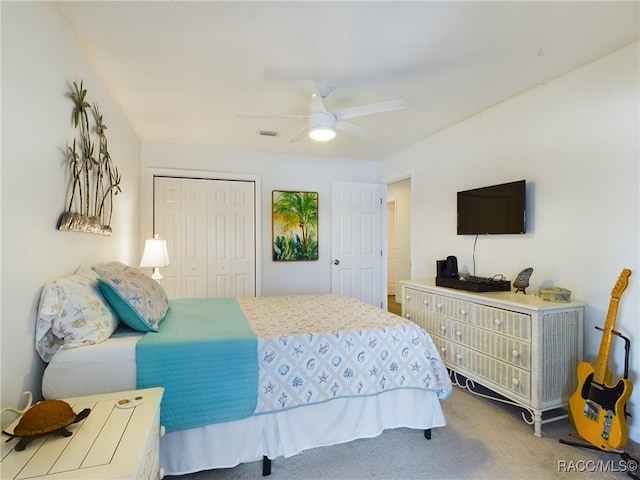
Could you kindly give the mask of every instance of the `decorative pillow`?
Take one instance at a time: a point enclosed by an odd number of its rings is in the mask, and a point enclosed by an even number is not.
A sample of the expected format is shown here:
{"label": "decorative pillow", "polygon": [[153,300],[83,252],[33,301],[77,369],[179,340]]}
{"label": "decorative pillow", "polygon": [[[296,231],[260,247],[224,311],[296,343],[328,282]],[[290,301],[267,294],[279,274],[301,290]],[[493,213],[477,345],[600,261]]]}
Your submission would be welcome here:
{"label": "decorative pillow", "polygon": [[80,265],[74,273],[74,275],[79,275],[84,277],[91,281],[95,282],[95,286],[98,286],[97,282],[99,275],[93,268],[85,267],[87,266]]}
{"label": "decorative pillow", "polygon": [[105,263],[91,267],[92,270],[97,273],[97,277],[98,276],[121,273],[127,266],[127,265],[119,261],[110,261]]}
{"label": "decorative pillow", "polygon": [[100,276],[98,281],[101,292],[123,322],[135,329],[142,332],[157,331],[160,321],[164,318],[169,307],[167,296],[160,284],[137,268],[127,267],[122,272]]}
{"label": "decorative pillow", "polygon": [[107,340],[119,325],[119,320],[111,308],[105,301],[99,290],[96,274],[86,267],[80,267],[76,274],[61,278],[46,285],[42,292],[36,322],[36,351],[45,362],[49,362],[54,353],[60,348],[69,348],[99,343]]}

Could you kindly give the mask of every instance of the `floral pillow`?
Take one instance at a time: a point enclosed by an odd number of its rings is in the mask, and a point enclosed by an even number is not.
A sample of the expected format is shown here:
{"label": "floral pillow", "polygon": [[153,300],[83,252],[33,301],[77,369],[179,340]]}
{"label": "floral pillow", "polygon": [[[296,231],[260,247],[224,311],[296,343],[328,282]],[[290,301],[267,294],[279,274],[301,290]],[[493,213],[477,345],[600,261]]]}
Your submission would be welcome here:
{"label": "floral pillow", "polygon": [[75,274],[55,280],[44,286],[41,296],[36,323],[36,335],[35,339],[36,351],[45,362],[49,362],[55,352],[60,348],[69,348],[99,343],[107,340],[119,325],[119,320],[111,308],[105,301],[99,290],[96,273],[85,267],[80,267]]}
{"label": "floral pillow", "polygon": [[127,265],[119,261],[110,261],[105,263],[91,267],[92,270],[97,274],[96,278],[103,275],[114,274],[120,273],[127,268]]}
{"label": "floral pillow", "polygon": [[169,307],[167,296],[160,284],[137,268],[127,267],[121,272],[103,275],[98,280],[101,292],[123,322],[135,329],[142,332],[157,331],[159,323],[165,316]]}

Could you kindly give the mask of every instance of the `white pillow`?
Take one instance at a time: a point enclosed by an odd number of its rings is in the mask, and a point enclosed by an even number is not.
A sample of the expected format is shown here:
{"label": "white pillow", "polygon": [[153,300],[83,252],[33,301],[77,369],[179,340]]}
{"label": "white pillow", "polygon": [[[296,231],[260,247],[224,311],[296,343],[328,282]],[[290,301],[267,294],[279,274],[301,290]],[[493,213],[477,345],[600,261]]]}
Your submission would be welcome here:
{"label": "white pillow", "polygon": [[44,287],[41,296],[36,323],[36,333],[35,342],[37,353],[47,363],[59,348],[69,348],[99,343],[107,340],[119,325],[119,319],[104,299],[99,290],[96,273],[85,267],[80,267],[75,274],[55,280]]}

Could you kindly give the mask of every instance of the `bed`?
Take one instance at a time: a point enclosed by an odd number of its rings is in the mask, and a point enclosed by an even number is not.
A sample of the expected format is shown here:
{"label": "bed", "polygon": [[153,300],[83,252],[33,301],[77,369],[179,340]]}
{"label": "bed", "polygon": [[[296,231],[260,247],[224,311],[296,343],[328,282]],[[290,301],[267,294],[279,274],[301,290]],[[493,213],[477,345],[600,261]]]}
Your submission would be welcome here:
{"label": "bed", "polygon": [[[429,334],[410,321],[347,296],[331,294],[215,299],[162,299],[161,287],[149,283],[150,290],[134,297],[164,304],[156,316],[143,314],[123,320],[132,314],[121,309],[132,297],[105,288],[110,278],[121,280],[123,270],[134,276],[136,285],[147,281],[133,268],[111,262],[98,268],[78,270],[73,281],[62,279],[43,289],[36,329],[36,350],[48,364],[43,374],[42,391],[45,398],[60,398],[163,385],[166,391],[161,410],[161,423],[170,426],[160,442],[160,463],[166,474],[177,475],[217,468],[227,468],[248,462],[293,456],[305,450],[378,435],[385,429],[405,427],[426,430],[446,425],[441,403],[453,390],[449,377]],[[69,285],[89,288],[101,301],[78,309],[79,295]],[[192,347],[193,339],[176,347],[166,343],[181,342],[186,322],[194,322],[198,347]],[[103,312],[98,322],[90,315],[95,309]],[[214,343],[209,346],[205,338],[210,328]],[[104,308],[111,315],[104,319]],[[71,325],[85,331],[77,333]]]}

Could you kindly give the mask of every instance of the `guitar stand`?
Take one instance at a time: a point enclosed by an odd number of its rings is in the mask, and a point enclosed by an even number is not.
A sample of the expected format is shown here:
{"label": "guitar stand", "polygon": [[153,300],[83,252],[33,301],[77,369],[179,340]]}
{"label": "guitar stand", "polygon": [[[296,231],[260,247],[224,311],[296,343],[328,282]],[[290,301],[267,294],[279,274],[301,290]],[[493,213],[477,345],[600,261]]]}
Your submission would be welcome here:
{"label": "guitar stand", "polygon": [[[594,445],[577,442],[561,439],[558,442],[572,446],[596,450],[609,453],[615,453],[619,454],[626,465],[634,465],[636,468],[626,470],[627,476],[636,480],[640,480],[640,476],[636,474],[637,467],[640,463],[638,459],[633,458],[629,453],[623,450],[604,450]],[[625,343],[624,379],[628,379],[630,348],[630,339],[619,332],[614,330],[611,333],[623,339]],[[631,414],[627,412],[625,403],[624,410],[625,416],[631,416]],[[596,326],[594,327],[598,330],[603,331],[603,328]],[[574,435],[570,434],[570,436],[575,437]]]}

